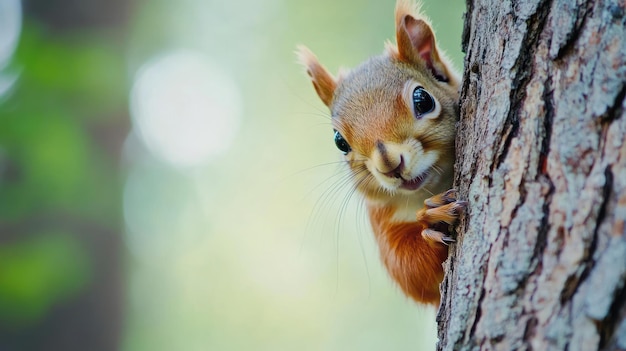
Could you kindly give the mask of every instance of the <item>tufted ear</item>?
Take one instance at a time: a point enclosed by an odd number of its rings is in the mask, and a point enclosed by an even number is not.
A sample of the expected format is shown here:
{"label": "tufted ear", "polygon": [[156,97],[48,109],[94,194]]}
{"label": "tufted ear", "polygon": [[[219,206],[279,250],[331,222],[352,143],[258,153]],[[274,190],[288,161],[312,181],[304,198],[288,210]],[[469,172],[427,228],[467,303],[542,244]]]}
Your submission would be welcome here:
{"label": "tufted ear", "polygon": [[316,91],[321,100],[326,106],[330,107],[337,84],[337,80],[327,71],[325,67],[320,64],[317,58],[307,47],[300,45],[297,49],[296,53],[300,62],[306,69],[307,73],[310,77]]}
{"label": "tufted ear", "polygon": [[435,37],[430,25],[423,19],[416,18],[411,14],[416,11],[413,6],[408,1],[398,0],[396,8],[396,26],[397,52],[399,60],[415,65],[424,65],[433,75],[438,81],[448,82],[450,79],[450,75],[446,66],[440,56],[436,44]]}

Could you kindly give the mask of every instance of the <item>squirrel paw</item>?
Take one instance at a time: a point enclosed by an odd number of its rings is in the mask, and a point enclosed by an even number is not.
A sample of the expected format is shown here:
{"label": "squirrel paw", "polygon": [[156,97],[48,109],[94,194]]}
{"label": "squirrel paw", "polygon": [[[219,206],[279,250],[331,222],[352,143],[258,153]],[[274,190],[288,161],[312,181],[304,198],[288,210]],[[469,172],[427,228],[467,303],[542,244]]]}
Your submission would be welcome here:
{"label": "squirrel paw", "polygon": [[425,200],[424,203],[428,208],[433,208],[448,204],[456,201],[457,192],[456,189],[451,189],[443,193],[433,196]]}
{"label": "squirrel paw", "polygon": [[461,214],[465,211],[467,205],[467,201],[460,201],[456,199],[457,192],[454,188],[427,199],[424,203],[425,207],[417,212],[417,220],[425,224],[427,228],[423,230],[421,234],[427,241],[440,243],[447,245],[456,241],[448,234],[449,230],[448,227],[456,222]]}

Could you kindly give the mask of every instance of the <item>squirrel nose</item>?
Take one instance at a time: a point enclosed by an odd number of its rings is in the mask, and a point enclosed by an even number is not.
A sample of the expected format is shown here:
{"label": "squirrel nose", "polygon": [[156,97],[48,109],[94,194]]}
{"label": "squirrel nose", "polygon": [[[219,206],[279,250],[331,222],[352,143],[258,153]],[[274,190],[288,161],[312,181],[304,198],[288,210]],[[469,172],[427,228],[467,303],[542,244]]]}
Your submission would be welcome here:
{"label": "squirrel nose", "polygon": [[383,174],[391,178],[402,178],[402,176],[401,175],[405,167],[404,159],[402,155],[401,154],[399,164],[393,169],[391,171],[385,172],[380,172]]}

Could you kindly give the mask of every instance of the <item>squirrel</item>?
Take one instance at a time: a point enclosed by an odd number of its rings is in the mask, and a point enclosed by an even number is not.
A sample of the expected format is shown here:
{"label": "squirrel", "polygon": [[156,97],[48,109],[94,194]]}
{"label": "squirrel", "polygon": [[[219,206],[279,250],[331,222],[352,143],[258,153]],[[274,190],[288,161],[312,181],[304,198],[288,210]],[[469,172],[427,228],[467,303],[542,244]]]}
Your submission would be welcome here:
{"label": "squirrel", "polygon": [[440,302],[439,286],[443,279],[443,263],[448,257],[448,244],[454,242],[449,230],[466,208],[467,202],[458,200],[456,191],[451,189],[455,156],[455,126],[459,113],[458,106],[460,79],[447,58],[438,48],[429,20],[419,12],[419,5],[410,0],[398,0],[395,8],[396,46],[387,41],[383,54],[375,56],[348,72],[341,71],[336,78],[320,63],[315,55],[305,46],[298,46],[297,53],[300,62],[305,68],[321,101],[330,109],[335,141],[352,173],[355,187],[364,198],[368,216],[379,248],[381,259],[389,274],[405,294],[417,302],[437,306]]}

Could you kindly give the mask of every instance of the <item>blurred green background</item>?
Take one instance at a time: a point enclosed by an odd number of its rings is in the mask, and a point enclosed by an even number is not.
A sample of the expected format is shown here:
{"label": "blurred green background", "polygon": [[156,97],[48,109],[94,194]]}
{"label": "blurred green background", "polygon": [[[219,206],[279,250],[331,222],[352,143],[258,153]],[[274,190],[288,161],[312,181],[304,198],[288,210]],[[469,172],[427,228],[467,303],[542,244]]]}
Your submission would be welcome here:
{"label": "blurred green background", "polygon": [[[383,41],[393,38],[393,1],[183,0],[179,1],[67,0],[1,0],[0,5],[0,350],[432,350],[435,340],[434,309],[416,306],[399,292],[382,269],[361,203],[344,182],[326,111],[292,52],[297,44],[307,44],[330,70],[350,67],[383,50]],[[440,43],[459,67],[463,1],[425,1],[424,10],[432,18]]]}

